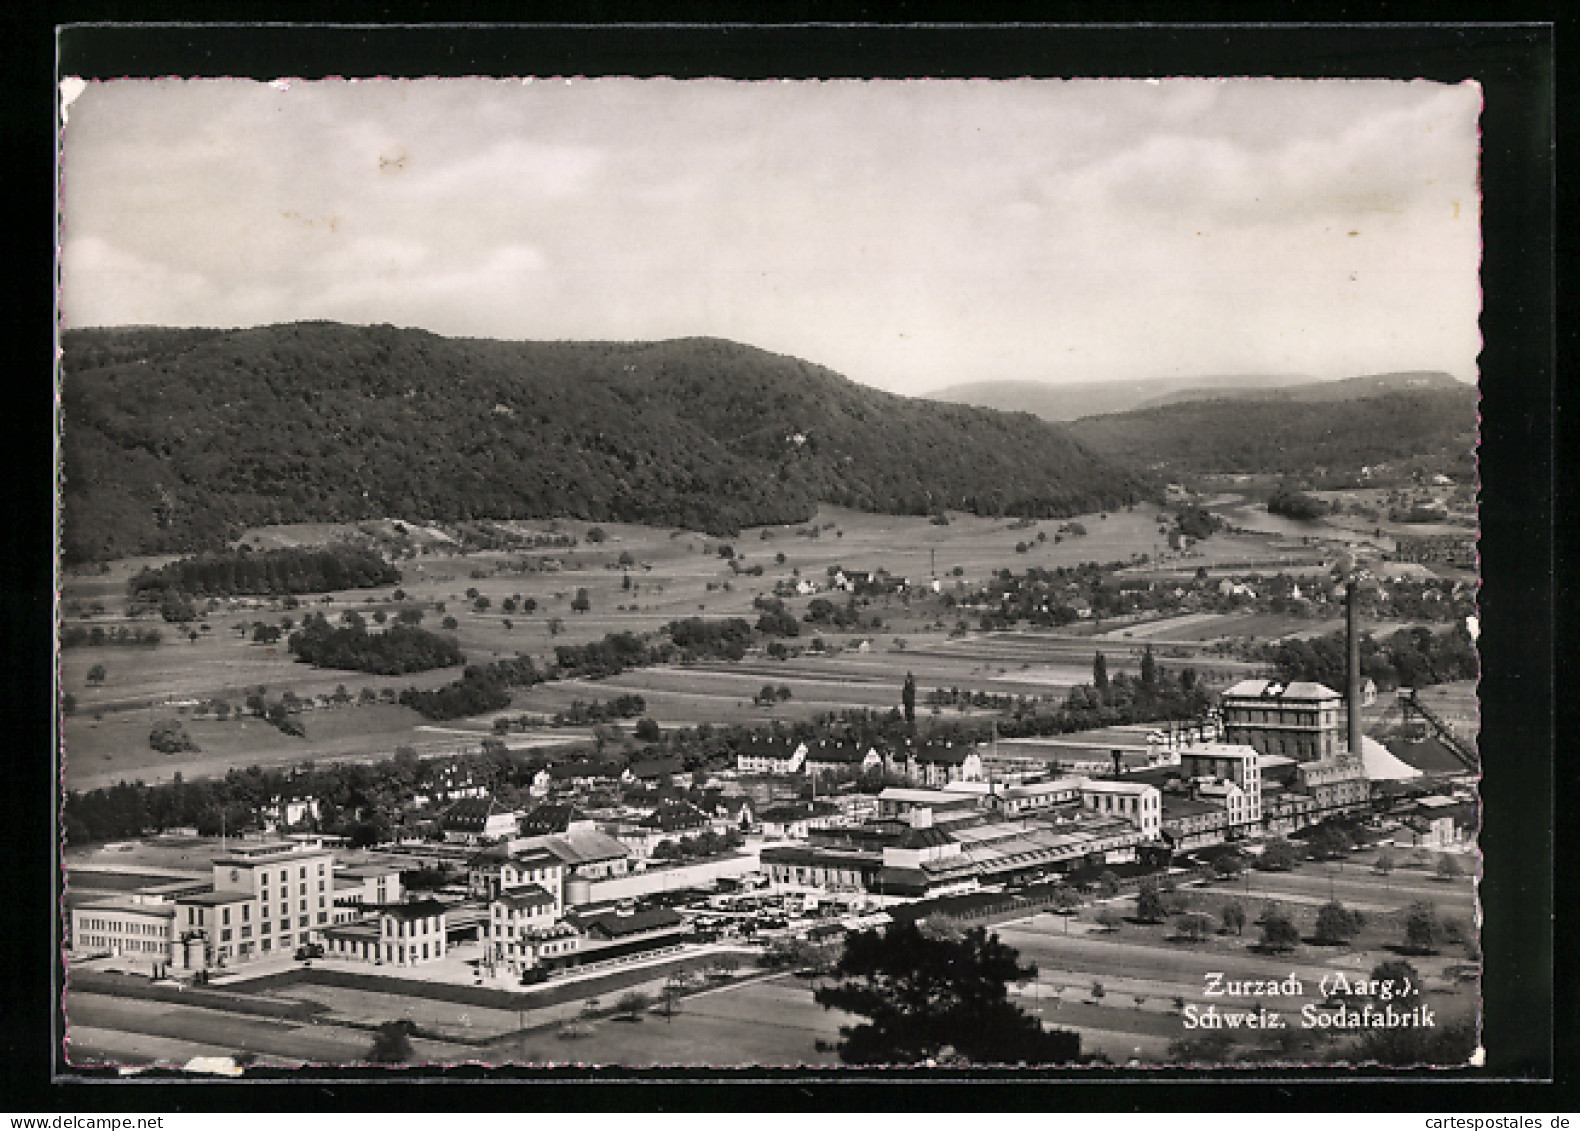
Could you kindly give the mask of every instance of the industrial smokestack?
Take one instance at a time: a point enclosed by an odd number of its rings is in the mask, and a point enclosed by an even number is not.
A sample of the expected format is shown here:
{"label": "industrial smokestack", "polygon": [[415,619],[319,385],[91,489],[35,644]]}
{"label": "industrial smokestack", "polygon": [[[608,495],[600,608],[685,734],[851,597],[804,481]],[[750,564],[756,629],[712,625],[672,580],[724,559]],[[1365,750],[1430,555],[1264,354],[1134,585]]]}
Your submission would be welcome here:
{"label": "industrial smokestack", "polygon": [[1357,619],[1357,580],[1352,576],[1346,582],[1347,670],[1346,699],[1348,718],[1348,740],[1350,754],[1355,757],[1361,757],[1361,710],[1359,636]]}

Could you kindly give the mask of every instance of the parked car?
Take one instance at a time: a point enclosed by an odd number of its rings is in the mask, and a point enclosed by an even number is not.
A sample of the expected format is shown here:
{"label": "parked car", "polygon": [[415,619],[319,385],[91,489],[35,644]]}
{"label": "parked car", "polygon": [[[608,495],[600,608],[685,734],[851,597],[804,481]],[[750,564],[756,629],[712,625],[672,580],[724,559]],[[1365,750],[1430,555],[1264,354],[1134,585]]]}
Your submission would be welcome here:
{"label": "parked car", "polygon": [[306,960],[324,957],[325,951],[323,945],[315,943],[309,943],[298,948],[295,953],[295,959],[300,960]]}

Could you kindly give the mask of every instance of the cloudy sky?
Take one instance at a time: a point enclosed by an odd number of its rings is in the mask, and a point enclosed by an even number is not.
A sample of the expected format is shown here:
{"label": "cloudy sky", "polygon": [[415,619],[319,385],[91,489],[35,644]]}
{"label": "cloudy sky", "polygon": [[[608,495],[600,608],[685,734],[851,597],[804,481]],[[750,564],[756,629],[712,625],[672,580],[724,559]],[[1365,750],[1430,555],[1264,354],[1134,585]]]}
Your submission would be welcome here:
{"label": "cloudy sky", "polygon": [[1259,373],[1335,378],[1400,369],[1442,369],[1474,381],[1479,340],[1478,87],[1423,83],[1255,80],[763,83],[536,79],[260,83],[226,80],[65,83],[71,107],[62,136],[62,324],[240,326],[304,319],[419,326],[445,335],[527,339],[647,339],[715,335],[814,360],[867,384],[909,394],[976,380],[1064,381]]}

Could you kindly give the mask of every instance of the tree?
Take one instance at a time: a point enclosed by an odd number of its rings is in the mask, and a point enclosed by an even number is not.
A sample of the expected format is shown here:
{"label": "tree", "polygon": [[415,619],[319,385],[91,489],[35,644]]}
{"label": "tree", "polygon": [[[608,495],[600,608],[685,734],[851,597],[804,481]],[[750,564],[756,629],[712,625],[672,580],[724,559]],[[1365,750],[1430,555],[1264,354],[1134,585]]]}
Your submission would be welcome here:
{"label": "tree", "polygon": [[1382,849],[1378,854],[1372,866],[1374,872],[1380,875],[1387,876],[1396,868],[1396,860],[1393,853],[1387,849]]}
{"label": "tree", "polygon": [[584,587],[578,589],[570,607],[575,612],[580,612],[584,613],[590,610],[590,598],[588,590]]}
{"label": "tree", "polygon": [[1257,867],[1267,871],[1289,871],[1295,866],[1299,858],[1297,851],[1289,841],[1282,838],[1277,838],[1268,842],[1257,862]]}
{"label": "tree", "polygon": [[1144,922],[1151,923],[1161,922],[1167,914],[1156,881],[1149,877],[1142,880],[1138,886],[1136,904],[1136,918]]}
{"label": "tree", "polygon": [[95,663],[89,670],[86,677],[88,683],[98,685],[103,683],[107,677],[107,670],[105,665],[101,663]]}
{"label": "tree", "polygon": [[1064,884],[1055,889],[1052,898],[1053,907],[1058,914],[1070,914],[1080,907],[1082,901],[1078,893],[1072,888]]}
{"label": "tree", "polygon": [[644,717],[637,722],[634,732],[637,739],[649,743],[657,743],[662,741],[663,733],[659,725],[652,718]]}
{"label": "tree", "polygon": [[1422,979],[1414,966],[1404,959],[1391,959],[1376,964],[1371,972],[1370,978],[1375,982],[1392,984],[1392,992],[1395,998],[1411,998],[1419,995],[1421,991]]}
{"label": "tree", "polygon": [[1231,878],[1240,874],[1244,869],[1246,864],[1244,856],[1235,851],[1221,854],[1215,857],[1212,862],[1212,868],[1215,874],[1222,878]]}
{"label": "tree", "polygon": [[1180,916],[1176,921],[1179,936],[1194,941],[1206,938],[1212,931],[1212,921],[1209,916],[1200,912],[1190,912]]}
{"label": "tree", "polygon": [[916,684],[912,673],[908,672],[902,688],[902,703],[904,715],[907,724],[914,725],[915,719]]}
{"label": "tree", "polygon": [[1347,909],[1336,899],[1325,904],[1319,909],[1314,930],[1314,937],[1319,943],[1330,944],[1339,944],[1347,941],[1359,932],[1363,924],[1363,918],[1360,912]]}
{"label": "tree", "polygon": [[948,1045],[969,1062],[988,1064],[1043,1064],[1072,1062],[1080,1055],[1078,1034],[1049,1029],[1007,1000],[1007,985],[1036,977],[1036,967],[1020,965],[1018,953],[981,928],[970,929],[960,940],[928,938],[911,922],[894,924],[882,933],[869,931],[850,936],[836,970],[839,983],[816,990],[815,999],[826,1008],[840,1008],[866,1019],[859,1025],[842,1027],[838,1053],[846,1064],[915,1064],[935,1057]]}
{"label": "tree", "polygon": [[616,1001],[616,1009],[617,1013],[633,1023],[640,1019],[640,1014],[650,1006],[651,1000],[648,995],[639,991],[632,991],[624,994]]}
{"label": "tree", "polygon": [[1324,825],[1318,829],[1309,842],[1312,855],[1319,860],[1331,860],[1348,853],[1353,846],[1352,838],[1339,827],[1332,825]]}
{"label": "tree", "polygon": [[1113,897],[1119,893],[1119,883],[1117,875],[1110,870],[1104,870],[1095,881],[1100,894],[1105,897]]}
{"label": "tree", "polygon": [[446,616],[441,623],[443,628],[447,631],[456,631],[459,627],[457,619],[453,616]]}
{"label": "tree", "polygon": [[1146,645],[1140,664],[1140,676],[1141,682],[1145,687],[1152,688],[1157,684],[1157,666],[1150,645]]}
{"label": "tree", "polygon": [[1450,880],[1462,877],[1464,873],[1463,868],[1455,857],[1449,854],[1439,855],[1436,870],[1436,875],[1439,879]]}
{"label": "tree", "polygon": [[1113,908],[1105,907],[1096,912],[1095,920],[1105,932],[1114,932],[1119,930],[1122,920],[1120,915]]}
{"label": "tree", "polygon": [[1105,692],[1109,687],[1109,680],[1106,659],[1103,653],[1099,651],[1095,655],[1093,663],[1093,685],[1099,693]]}
{"label": "tree", "polygon": [[1414,903],[1407,909],[1404,926],[1404,943],[1407,948],[1418,953],[1434,953],[1442,937],[1442,926],[1431,902],[1420,901]]}
{"label": "tree", "polygon": [[1287,913],[1276,907],[1270,905],[1264,913],[1261,924],[1262,934],[1262,946],[1268,950],[1281,952],[1293,949],[1300,941],[1299,930]]}
{"label": "tree", "polygon": [[77,704],[76,696],[70,692],[64,692],[61,697],[61,710],[63,715],[68,716],[74,714]]}
{"label": "tree", "polygon": [[367,1056],[369,1063],[393,1065],[407,1063],[414,1054],[410,1039],[411,1021],[403,1019],[384,1023],[378,1028]]}
{"label": "tree", "polygon": [[171,754],[183,752],[197,752],[199,748],[186,732],[180,722],[174,719],[157,721],[150,730],[149,743],[151,748],[162,753]]}
{"label": "tree", "polygon": [[1246,914],[1243,906],[1237,901],[1231,900],[1223,905],[1220,911],[1220,916],[1226,930],[1233,930],[1237,936],[1242,936],[1246,920]]}

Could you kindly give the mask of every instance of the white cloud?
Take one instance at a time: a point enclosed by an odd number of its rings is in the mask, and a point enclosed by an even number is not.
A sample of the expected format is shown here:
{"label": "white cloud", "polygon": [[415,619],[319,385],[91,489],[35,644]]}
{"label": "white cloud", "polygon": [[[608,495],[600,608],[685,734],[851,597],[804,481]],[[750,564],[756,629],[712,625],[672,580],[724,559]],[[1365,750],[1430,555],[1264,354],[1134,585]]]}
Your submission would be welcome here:
{"label": "white cloud", "polygon": [[753,83],[610,80],[526,84],[462,81],[293,83],[284,91],[246,82],[89,83],[65,132],[66,324],[148,321],[223,324],[315,317],[394,322],[480,336],[620,338],[715,334],[798,355],[902,392],[975,378],[1059,379],[1276,368],[1333,377],[1386,368],[1438,368],[1474,375],[1478,247],[1476,88],[1424,84],[1272,81]]}

